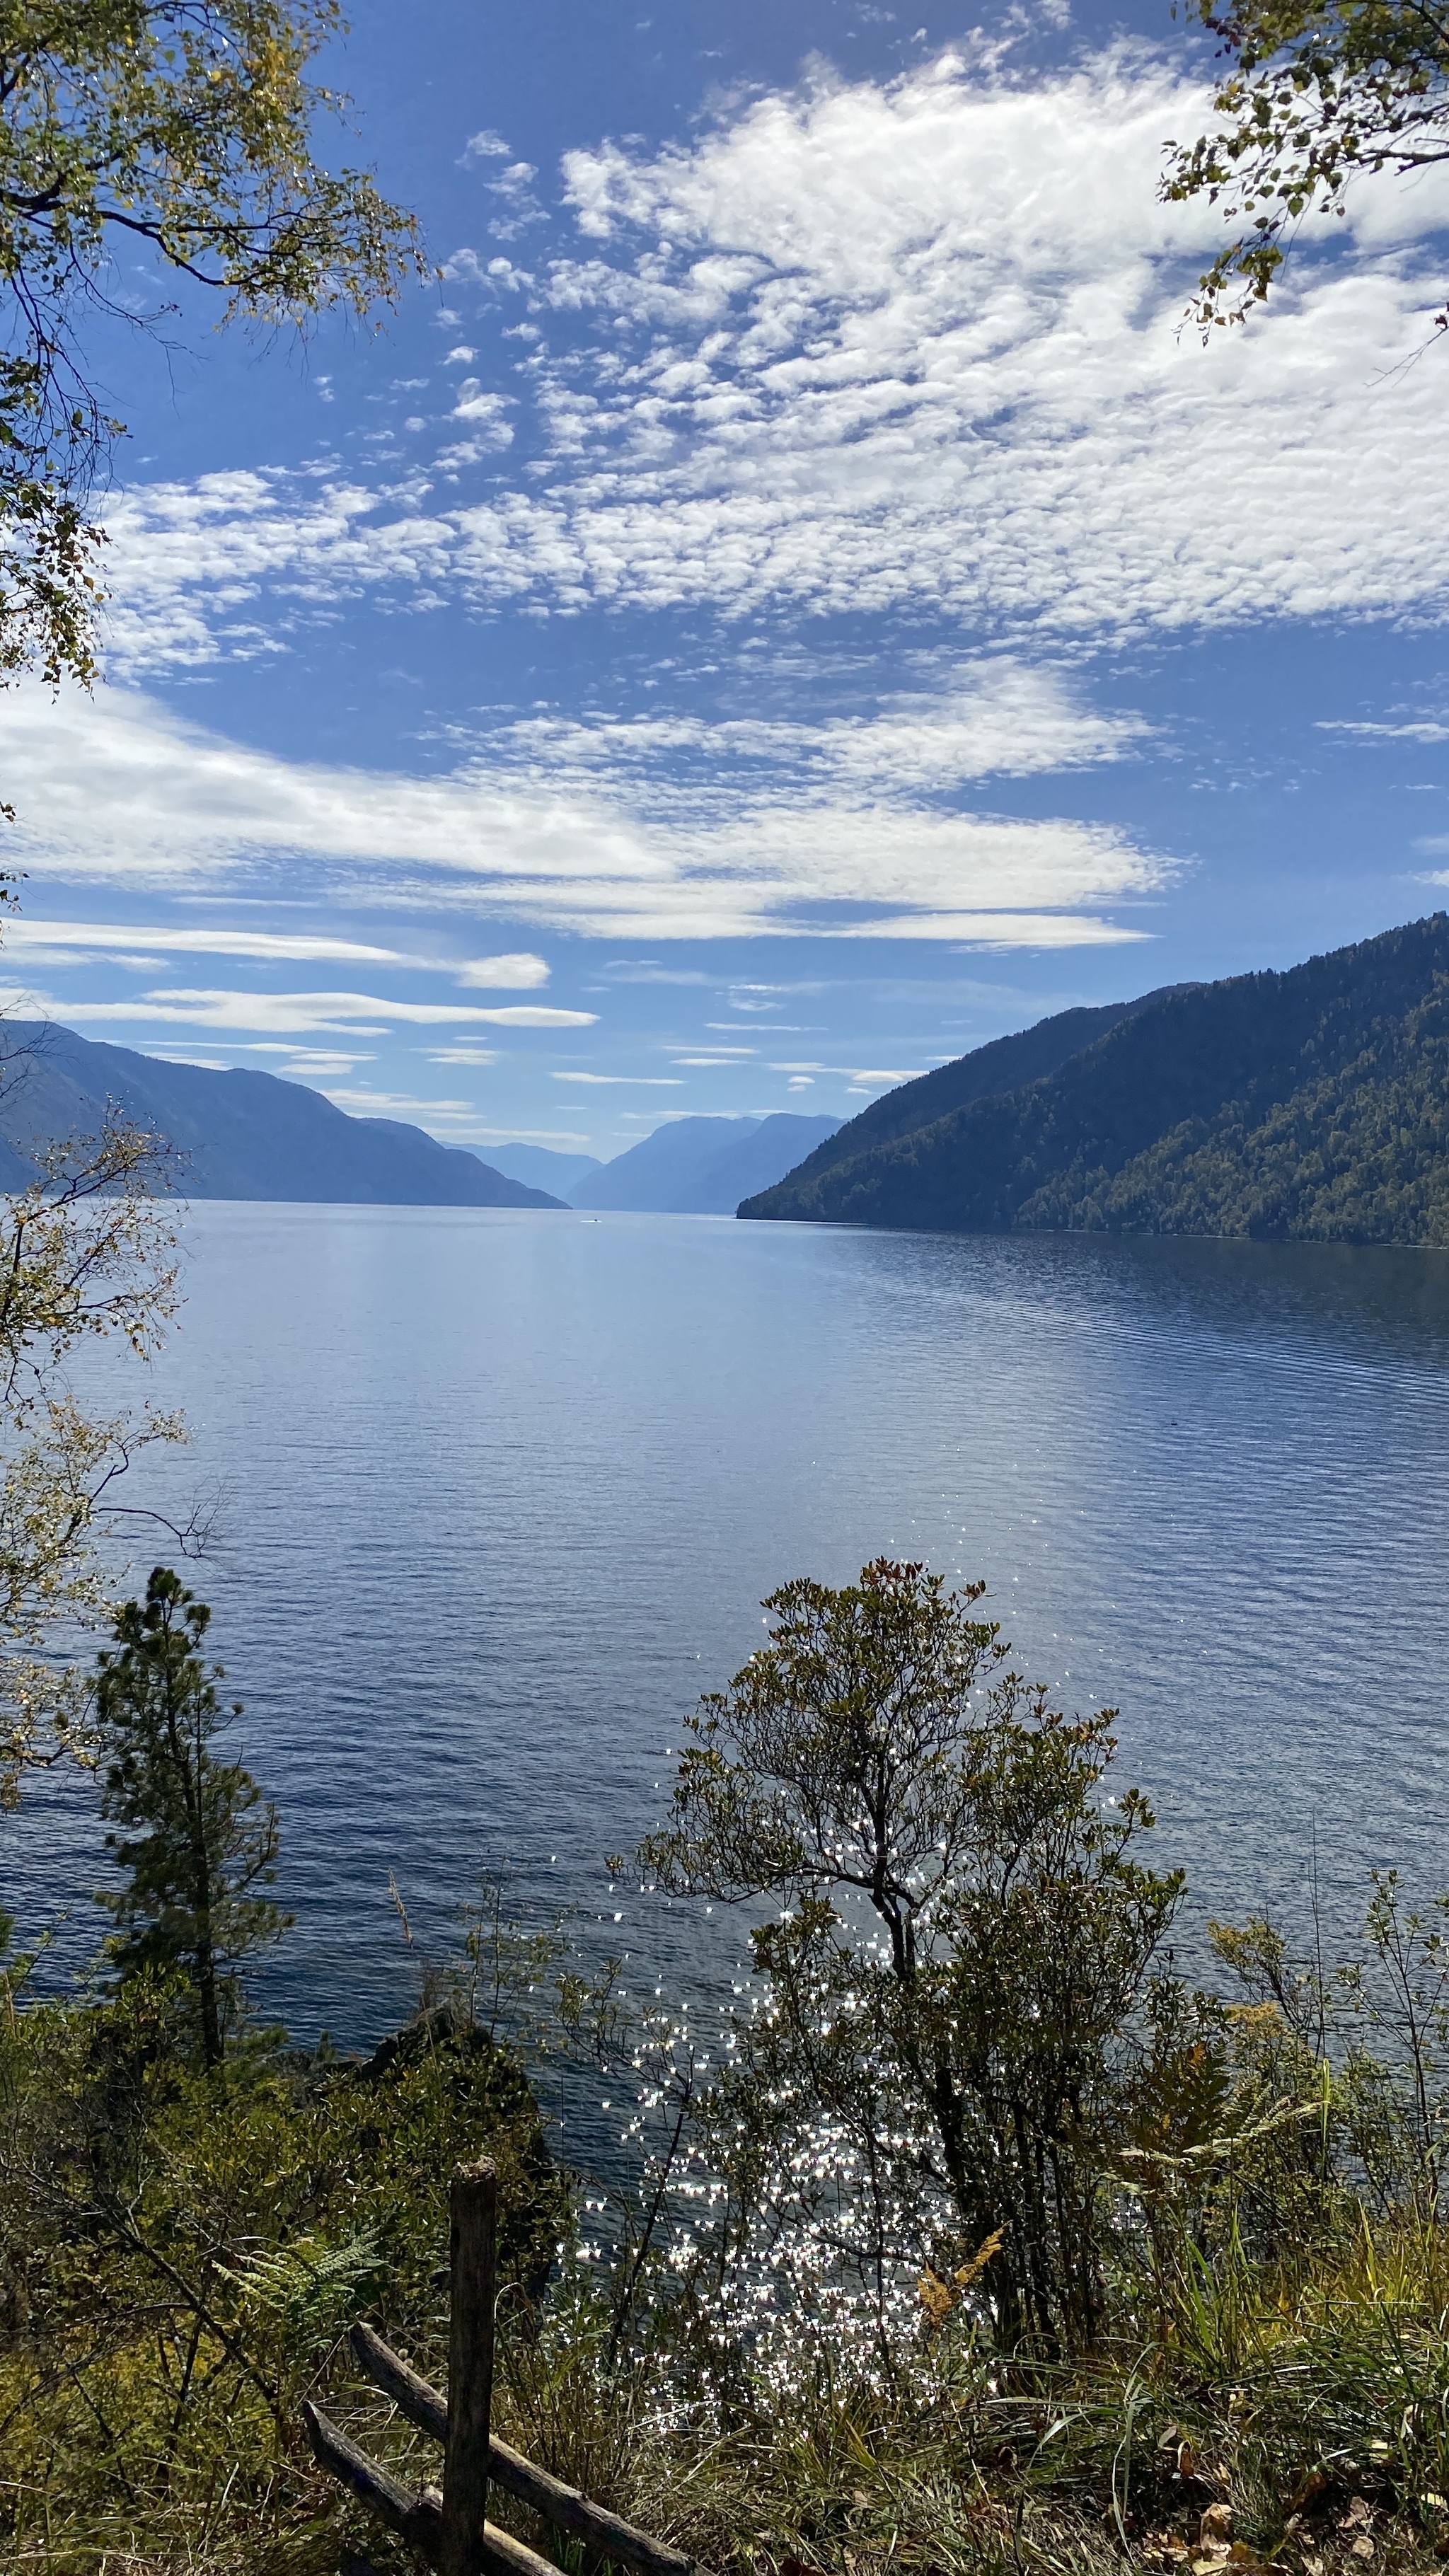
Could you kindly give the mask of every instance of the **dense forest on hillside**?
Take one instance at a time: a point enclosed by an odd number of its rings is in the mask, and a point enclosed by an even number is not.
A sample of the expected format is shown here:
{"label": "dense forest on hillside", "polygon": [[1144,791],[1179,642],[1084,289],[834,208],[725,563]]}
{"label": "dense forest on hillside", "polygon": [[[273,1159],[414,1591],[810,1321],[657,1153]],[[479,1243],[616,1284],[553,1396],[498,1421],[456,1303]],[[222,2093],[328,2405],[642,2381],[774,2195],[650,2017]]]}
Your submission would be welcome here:
{"label": "dense forest on hillside", "polygon": [[1048,1076],[973,1102],[891,1141],[849,1154],[850,1128],[831,1142],[840,1159],[825,1169],[806,1167],[773,1190],[742,1203],[741,1215],[962,1230],[1095,1230],[1449,1246],[1449,916],[1440,915],[1294,968],[1166,992],[1114,1026]]}
{"label": "dense forest on hillside", "polygon": [[1154,992],[1134,1002],[1068,1009],[1022,1030],[986,1044],[886,1092],[820,1144],[788,1177],[794,1183],[809,1180],[862,1152],[917,1131],[978,1100],[1023,1086],[1055,1072],[1127,1017],[1150,1007],[1163,996]]}

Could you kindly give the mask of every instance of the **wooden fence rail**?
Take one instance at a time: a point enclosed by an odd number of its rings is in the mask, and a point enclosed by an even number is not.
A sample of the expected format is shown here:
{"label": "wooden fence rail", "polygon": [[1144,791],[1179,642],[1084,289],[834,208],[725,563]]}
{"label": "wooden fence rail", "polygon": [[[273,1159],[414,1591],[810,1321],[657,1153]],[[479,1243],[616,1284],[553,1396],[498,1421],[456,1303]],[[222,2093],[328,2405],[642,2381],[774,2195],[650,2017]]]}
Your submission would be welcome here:
{"label": "wooden fence rail", "polygon": [[491,2432],[497,2181],[491,2164],[458,2169],[451,2190],[449,2393],[445,2397],[366,2325],[353,2328],[351,2346],[363,2371],[407,2419],[444,2446],[443,2486],[411,2490],[377,2463],[311,2403],[302,2411],[315,2457],[440,2576],[559,2576],[555,2565],[486,2519],[487,2487],[494,2483],[562,2532],[584,2543],[593,2555],[634,2571],[634,2576],[694,2576],[692,2561],[528,2460]]}

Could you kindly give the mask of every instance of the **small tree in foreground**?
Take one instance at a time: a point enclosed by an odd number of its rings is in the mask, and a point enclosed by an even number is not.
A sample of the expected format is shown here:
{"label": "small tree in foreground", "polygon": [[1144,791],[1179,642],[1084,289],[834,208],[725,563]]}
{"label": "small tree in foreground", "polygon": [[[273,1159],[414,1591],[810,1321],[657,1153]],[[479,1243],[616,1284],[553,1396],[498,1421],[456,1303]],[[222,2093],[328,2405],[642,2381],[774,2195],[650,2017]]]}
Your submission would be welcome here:
{"label": "small tree in foreground", "polygon": [[[89,1762],[89,1675],[56,1650],[78,1627],[113,1617],[113,1596],[98,1539],[127,1518],[162,1518],[120,1503],[127,1473],[143,1449],[186,1439],[181,1417],[156,1411],[95,1413],[78,1401],[66,1374],[73,1353],[97,1341],[126,1342],[141,1361],[155,1356],[176,1304],[174,1235],[164,1194],[174,1175],[163,1139],[108,1115],[100,1135],[27,1148],[39,1166],[33,1183],[7,1197],[0,1219],[0,1811],[17,1803],[26,1773],[73,1754]],[[24,1060],[0,1047],[0,1084],[12,1120],[25,1115]],[[193,1533],[165,1524],[184,1549]]]}
{"label": "small tree in foreground", "polygon": [[879,2308],[893,2283],[925,2276],[948,2301],[980,2275],[1003,2343],[1054,2352],[1091,2341],[1104,2318],[1104,2176],[1158,2052],[1147,2019],[1149,1974],[1178,1902],[1181,1878],[1144,1868],[1133,1849],[1154,1819],[1136,1791],[1103,1800],[1114,1711],[1069,1719],[1009,1670],[996,1626],[971,1615],[984,1585],[952,1593],[922,1566],[879,1560],[847,1588],[795,1580],[770,1597],[771,1639],[690,1723],[696,1740],[680,1761],[671,1824],[643,1845],[643,1868],[671,1892],[783,1900],[783,1910],[753,1935],[762,2009],[739,2024],[702,2114],[706,2156],[728,2185],[740,2228],[804,2244],[821,2272],[855,2277]]}
{"label": "small tree in foreground", "polygon": [[237,1971],[243,1961],[279,1938],[291,1920],[264,1892],[274,1883],[279,1840],[277,1813],[242,1765],[221,1761],[211,1747],[226,1722],[214,1689],[224,1669],[204,1664],[200,1651],[211,1613],[168,1568],[151,1573],[144,1603],[128,1601],[115,1619],[116,1650],[101,1653],[96,1684],[97,1720],[103,1764],[102,1814],[123,1831],[107,1835],[107,1844],[129,1876],[125,1887],[98,1896],[118,1924],[109,1946],[123,1977],[145,1967],[182,1969],[194,1992],[204,2064],[218,2065],[238,2007]]}

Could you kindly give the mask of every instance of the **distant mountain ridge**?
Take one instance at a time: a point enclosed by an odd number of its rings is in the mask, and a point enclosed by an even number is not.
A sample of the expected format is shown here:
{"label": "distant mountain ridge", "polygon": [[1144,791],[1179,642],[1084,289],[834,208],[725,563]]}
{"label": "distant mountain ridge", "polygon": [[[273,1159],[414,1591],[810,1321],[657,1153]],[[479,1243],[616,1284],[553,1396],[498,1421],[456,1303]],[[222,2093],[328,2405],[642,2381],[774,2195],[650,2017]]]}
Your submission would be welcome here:
{"label": "distant mountain ridge", "polygon": [[589,1174],[602,1168],[601,1159],[589,1153],[573,1153],[522,1141],[516,1141],[497,1147],[489,1146],[490,1167],[533,1188],[554,1192],[560,1200],[568,1201],[573,1186]]}
{"label": "distant mountain ridge", "polygon": [[[1084,1230],[1449,1246],[1449,915],[1441,913],[1291,968],[1166,990],[1119,1014],[1109,1028],[1036,1077],[984,1093],[901,1133],[859,1137],[874,1109],[835,1137],[826,1153],[740,1205],[740,1216],[963,1231]],[[1050,1049],[1051,1020],[1024,1034]],[[989,1049],[941,1071],[961,1074]]]}
{"label": "distant mountain ridge", "polygon": [[559,1208],[560,1199],[505,1176],[463,1148],[445,1146],[415,1126],[387,1119],[349,1116],[312,1088],[270,1074],[182,1065],[80,1037],[57,1023],[12,1021],[3,1024],[5,1055],[0,1074],[0,1189],[22,1188],[35,1174],[34,1151],[51,1141],[96,1134],[111,1103],[132,1122],[168,1138],[182,1158],[178,1184],[189,1197],[377,1204]]}
{"label": "distant mountain ridge", "polygon": [[777,1112],[763,1118],[698,1115],[671,1120],[574,1186],[569,1202],[579,1209],[734,1215],[742,1196],[770,1187],[835,1130],[837,1120]]}

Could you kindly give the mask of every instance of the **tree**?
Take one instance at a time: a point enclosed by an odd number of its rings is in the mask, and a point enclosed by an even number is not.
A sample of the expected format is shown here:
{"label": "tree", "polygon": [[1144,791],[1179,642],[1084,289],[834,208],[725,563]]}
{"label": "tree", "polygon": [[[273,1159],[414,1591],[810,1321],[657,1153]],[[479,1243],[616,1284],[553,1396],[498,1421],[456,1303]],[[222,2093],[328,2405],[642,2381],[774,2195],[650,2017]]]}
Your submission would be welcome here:
{"label": "tree", "polygon": [[225,318],[298,325],[332,307],[363,315],[422,266],[414,222],[356,168],[330,173],[312,157],[311,125],[346,102],[308,75],[320,49],[346,31],[337,0],[0,0],[0,279],[9,327],[0,372],[0,676],[34,668],[48,681],[93,677],[99,531],[88,515],[88,500],[123,426],[108,416],[82,348],[82,321],[103,314],[137,317],[109,291],[109,264],[122,240],[145,246],[160,269],[219,294]]}
{"label": "tree", "polygon": [[1172,142],[1161,193],[1168,203],[1203,197],[1222,208],[1235,234],[1200,280],[1193,310],[1204,327],[1244,319],[1251,305],[1264,301],[1283,263],[1285,236],[1312,209],[1342,214],[1347,185],[1357,174],[1418,171],[1449,158],[1449,24],[1439,12],[1399,0],[1207,0],[1190,0],[1189,13],[1198,16],[1229,61],[1212,103],[1220,125],[1188,146]]}
{"label": "tree", "polygon": [[67,1380],[67,1363],[79,1345],[119,1337],[142,1360],[153,1356],[176,1303],[174,1240],[162,1192],[170,1169],[162,1140],[112,1118],[98,1137],[47,1147],[33,1183],[6,1199],[0,1221],[0,1809],[15,1804],[25,1772],[86,1746],[88,1677],[56,1654],[56,1635],[103,1616],[112,1604],[102,1544],[127,1519],[160,1519],[119,1503],[120,1481],[141,1449],[186,1438],[180,1417],[149,1407],[138,1413],[87,1410]]}
{"label": "tree", "polygon": [[291,1919],[263,1892],[274,1883],[279,1840],[277,1814],[243,1766],[219,1759],[212,1747],[225,1721],[215,1692],[224,1668],[204,1665],[200,1652],[211,1614],[169,1568],[151,1573],[144,1604],[128,1600],[115,1618],[116,1647],[99,1657],[96,1686],[98,1731],[104,1764],[101,1813],[124,1831],[107,1835],[107,1844],[129,1876],[126,1886],[99,1895],[118,1926],[109,1946],[122,1978],[140,1969],[181,1968],[194,1992],[204,2066],[218,2066],[239,2007],[237,1971],[243,1961],[281,1937]]}
{"label": "tree", "polygon": [[711,2154],[740,2203],[767,2207],[770,2231],[793,2225],[885,2299],[902,2270],[950,2285],[980,2267],[1002,2341],[1052,2352],[1090,2340],[1102,2319],[1100,2180],[1148,2045],[1133,2029],[1152,1960],[1174,1915],[1181,1879],[1144,1869],[1131,1849],[1154,1820],[1136,1791],[1101,1804],[1113,1712],[1068,1719],[1009,1669],[996,1625],[972,1617],[981,1583],[953,1594],[921,1565],[877,1561],[841,1590],[798,1579],[770,1596],[771,1639],[690,1722],[695,1740],[680,1761],[670,1826],[646,1840],[640,1861],[663,1888],[733,1900],[783,1897],[786,1909],[752,1935],[765,2005],[732,2033],[730,2070],[715,2084],[705,2116]]}

